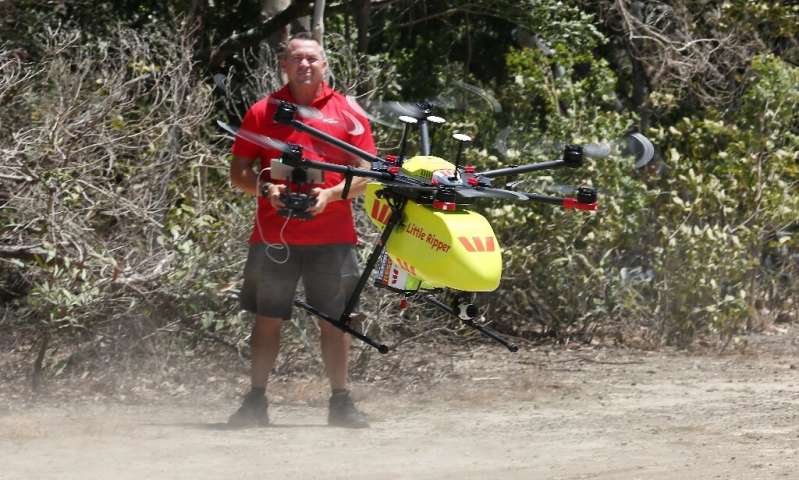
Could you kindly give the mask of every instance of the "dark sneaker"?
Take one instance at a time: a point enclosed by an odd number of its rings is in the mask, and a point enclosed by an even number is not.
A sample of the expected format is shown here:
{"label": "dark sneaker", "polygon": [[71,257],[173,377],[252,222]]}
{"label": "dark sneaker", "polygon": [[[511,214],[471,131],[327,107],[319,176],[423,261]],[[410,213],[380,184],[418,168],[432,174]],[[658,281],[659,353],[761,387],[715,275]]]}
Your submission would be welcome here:
{"label": "dark sneaker", "polygon": [[342,392],[331,395],[329,405],[328,425],[333,426],[351,428],[368,428],[369,424],[366,416],[356,408],[348,392]]}
{"label": "dark sneaker", "polygon": [[228,420],[228,426],[235,428],[243,428],[269,425],[268,408],[268,402],[266,397],[259,392],[250,392],[245,396],[241,406]]}

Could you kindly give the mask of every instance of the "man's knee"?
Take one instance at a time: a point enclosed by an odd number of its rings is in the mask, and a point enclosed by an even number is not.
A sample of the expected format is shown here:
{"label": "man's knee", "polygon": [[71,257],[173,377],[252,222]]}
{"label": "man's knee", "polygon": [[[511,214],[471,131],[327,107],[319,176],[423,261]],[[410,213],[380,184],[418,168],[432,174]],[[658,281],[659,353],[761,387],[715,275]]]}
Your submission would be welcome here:
{"label": "man's knee", "polygon": [[346,335],[346,333],[329,323],[325,321],[319,321],[320,330],[320,334],[323,340],[332,340],[339,339]]}
{"label": "man's knee", "polygon": [[253,340],[267,338],[274,336],[279,336],[282,324],[282,320],[278,318],[259,316],[257,316],[253,327],[252,336]]}

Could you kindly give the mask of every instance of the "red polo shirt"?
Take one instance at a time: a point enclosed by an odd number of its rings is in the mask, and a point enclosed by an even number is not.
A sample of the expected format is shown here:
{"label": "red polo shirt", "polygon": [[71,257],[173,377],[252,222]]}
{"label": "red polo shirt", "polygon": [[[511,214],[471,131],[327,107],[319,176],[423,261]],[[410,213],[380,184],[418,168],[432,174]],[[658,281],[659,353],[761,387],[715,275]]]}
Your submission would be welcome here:
{"label": "red polo shirt", "polygon": [[[265,198],[259,197],[258,211],[250,243],[261,243],[265,240],[270,243],[286,243],[291,245],[354,244],[357,240],[350,200],[339,200],[328,203],[324,211],[309,220],[291,219],[286,224],[286,218],[279,216],[277,212]],[[369,123],[357,104],[323,83],[323,88],[310,105],[310,113],[303,116],[302,108],[295,118],[309,125],[375,155],[376,150]],[[298,131],[289,126],[276,123],[273,117],[280,99],[295,103],[288,86],[284,87],[251,106],[240,125],[242,129],[261,134],[286,143],[302,145],[305,159],[337,164],[354,164],[353,156],[306,133]],[[244,158],[260,159],[261,168],[268,168],[272,158],[280,158],[282,152],[254,144],[237,136],[232,148],[233,155]],[[323,188],[333,187],[343,181],[344,176],[335,172],[325,171]],[[271,181],[267,171],[261,177],[262,182]],[[322,115],[315,115],[316,110]]]}

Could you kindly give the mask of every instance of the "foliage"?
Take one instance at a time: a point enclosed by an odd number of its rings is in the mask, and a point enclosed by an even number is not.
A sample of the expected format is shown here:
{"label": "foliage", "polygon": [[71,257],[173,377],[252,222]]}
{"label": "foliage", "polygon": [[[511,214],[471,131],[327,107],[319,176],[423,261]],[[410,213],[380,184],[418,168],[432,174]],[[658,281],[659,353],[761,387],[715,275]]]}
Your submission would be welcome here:
{"label": "foliage", "polygon": [[[507,216],[498,226],[514,233],[505,239],[509,275],[495,310],[516,332],[532,329],[513,312],[517,304],[521,315],[539,321],[538,332],[563,336],[564,326],[579,332],[604,331],[622,339],[629,333],[652,345],[663,341],[685,345],[701,332],[717,332],[725,339],[752,326],[753,312],[767,303],[776,310],[795,308],[786,299],[796,295],[795,258],[783,247],[778,272],[766,274],[760,262],[771,241],[786,247],[797,242],[785,229],[795,223],[798,204],[795,197],[798,145],[796,136],[797,76],[799,70],[769,56],[755,58],[739,108],[733,114],[707,110],[702,117],[684,118],[674,125],[653,130],[653,137],[664,152],[661,165],[636,180],[627,168],[607,164],[591,166],[592,182],[613,193],[603,196],[602,210],[595,218],[582,220],[559,212],[539,212],[508,206],[492,213]],[[558,84],[534,52],[515,52],[508,56],[516,76],[515,99],[524,94],[543,107],[552,127],[540,133],[572,130],[579,139],[583,114],[559,115],[553,85]],[[587,131],[607,138],[626,130],[631,119],[597,107],[610,88],[600,89],[595,82],[563,82],[590,105],[576,107],[594,119]],[[601,79],[611,78],[599,61],[590,67]],[[512,227],[518,223],[531,229],[522,233]],[[545,238],[532,232],[547,232]]]}
{"label": "foliage", "polygon": [[[2,189],[6,196],[2,228],[2,244],[28,246],[19,259],[3,259],[4,267],[19,271],[31,288],[13,304],[16,327],[94,334],[104,326],[143,319],[159,326],[177,317],[190,325],[198,320],[207,327],[220,317],[230,318],[235,302],[221,292],[231,289],[241,249],[230,248],[231,238],[242,237],[250,214],[227,187],[225,158],[208,128],[213,104],[210,90],[194,72],[191,46],[185,32],[150,31],[146,33],[120,29],[115,36],[101,41],[88,41],[76,30],[66,28],[45,32],[41,38],[42,60],[31,66],[12,62],[17,69],[31,68],[36,73],[7,84],[4,93],[10,100],[7,121],[11,131],[2,137],[3,167]],[[6,70],[4,78],[19,78],[20,74]],[[240,225],[237,234],[230,225]]]}

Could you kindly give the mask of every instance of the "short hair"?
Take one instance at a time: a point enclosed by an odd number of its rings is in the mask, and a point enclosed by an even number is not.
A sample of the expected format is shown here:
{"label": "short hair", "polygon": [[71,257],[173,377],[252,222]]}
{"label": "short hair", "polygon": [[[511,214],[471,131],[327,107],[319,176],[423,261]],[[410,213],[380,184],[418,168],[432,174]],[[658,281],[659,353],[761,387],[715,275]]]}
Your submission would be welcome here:
{"label": "short hair", "polygon": [[291,34],[286,40],[280,43],[278,53],[278,58],[285,58],[288,51],[288,47],[293,40],[297,40],[312,41],[318,44],[322,51],[323,59],[325,55],[324,49],[321,43],[315,38],[311,32],[305,31],[299,31],[299,32]]}

